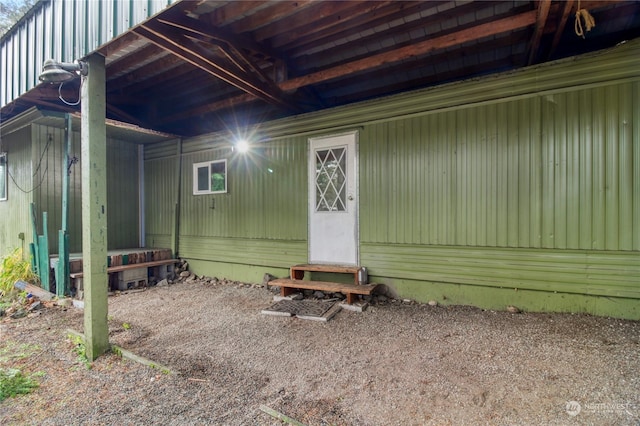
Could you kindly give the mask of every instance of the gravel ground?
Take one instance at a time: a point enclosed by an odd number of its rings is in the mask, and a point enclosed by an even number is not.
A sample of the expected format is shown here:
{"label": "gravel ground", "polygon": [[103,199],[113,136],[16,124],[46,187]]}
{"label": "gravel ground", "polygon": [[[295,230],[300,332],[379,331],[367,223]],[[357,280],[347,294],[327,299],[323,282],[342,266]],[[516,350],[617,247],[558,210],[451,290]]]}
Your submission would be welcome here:
{"label": "gravel ground", "polygon": [[112,355],[100,357],[89,369],[79,360],[65,329],[82,330],[82,312],[74,308],[49,307],[24,319],[0,321],[0,367],[21,367],[26,373],[42,372],[39,389],[31,394],[0,402],[0,424],[99,425],[159,424],[164,425],[216,424],[231,425],[275,425],[283,423],[259,410],[262,404],[308,425],[393,425],[552,424],[640,425],[640,322],[577,315],[494,312],[467,307],[446,307],[392,302],[374,305],[362,313],[342,311],[327,323],[264,315],[259,312],[270,305],[274,294],[265,288],[235,283],[214,285],[195,281],[109,297],[110,341],[177,371],[174,376]]}

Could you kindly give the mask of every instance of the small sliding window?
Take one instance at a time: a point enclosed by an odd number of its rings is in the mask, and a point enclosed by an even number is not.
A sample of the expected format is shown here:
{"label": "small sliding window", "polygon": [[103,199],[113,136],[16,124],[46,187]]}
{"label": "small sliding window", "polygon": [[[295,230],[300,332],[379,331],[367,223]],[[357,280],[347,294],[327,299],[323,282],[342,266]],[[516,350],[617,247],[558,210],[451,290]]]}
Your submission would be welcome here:
{"label": "small sliding window", "polygon": [[227,191],[227,159],[197,163],[193,164],[193,194],[196,195],[226,193]]}

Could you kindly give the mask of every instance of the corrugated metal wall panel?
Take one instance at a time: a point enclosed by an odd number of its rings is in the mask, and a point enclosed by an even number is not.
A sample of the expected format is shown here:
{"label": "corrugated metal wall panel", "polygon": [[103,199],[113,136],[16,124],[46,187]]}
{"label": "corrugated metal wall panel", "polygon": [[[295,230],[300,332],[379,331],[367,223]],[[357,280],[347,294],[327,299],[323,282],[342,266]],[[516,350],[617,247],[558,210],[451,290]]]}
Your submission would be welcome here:
{"label": "corrugated metal wall panel", "polygon": [[[108,209],[108,249],[136,247],[138,243],[138,177],[137,144],[107,138],[107,171],[108,183],[107,187]],[[34,170],[33,200],[38,212],[38,220],[41,225],[42,212],[46,211],[48,215],[50,253],[58,253],[58,231],[61,227],[63,155],[64,130],[57,127],[33,124],[32,129],[33,147],[31,156]],[[71,252],[82,252],[81,195],[81,161],[80,136],[78,132],[73,132],[73,139],[71,157],[78,157],[78,163],[70,167],[69,215],[68,228]]]}
{"label": "corrugated metal wall panel", "polygon": [[633,140],[633,99],[640,96],[639,82],[548,95],[497,104],[492,104],[365,126],[360,139],[361,185],[361,238],[363,242],[501,247],[614,250],[633,250],[634,216],[634,199],[640,196],[633,182],[633,147],[640,145],[640,139]]}
{"label": "corrugated metal wall panel", "polygon": [[546,249],[515,249],[411,245],[403,244],[362,244],[361,249],[362,263],[369,266],[369,274],[378,278],[403,279],[496,287],[631,298],[640,299],[640,254],[633,252],[601,252]]}
{"label": "corrugated metal wall panel", "polygon": [[307,259],[307,246],[306,241],[267,240],[232,238],[217,238],[192,236],[188,238],[180,238],[180,256],[190,259],[203,260],[270,267],[287,268],[295,264],[305,263]]}
{"label": "corrugated metal wall panel", "polygon": [[[172,247],[171,239],[174,226],[174,211],[177,199],[175,182],[176,176],[177,160],[175,155],[161,159],[146,160],[144,164],[145,182],[145,224],[146,242],[149,247]],[[173,150],[174,154],[176,150],[175,144]],[[145,155],[149,151],[145,148]]]}
{"label": "corrugated metal wall panel", "polygon": [[139,222],[138,153],[138,144],[112,139],[107,139],[107,193],[108,211],[107,215],[108,237],[108,249],[115,249],[135,247],[139,246]]}
{"label": "corrugated metal wall panel", "polygon": [[174,0],[122,0],[94,1],[52,0],[39,3],[29,18],[25,19],[8,34],[3,37],[0,43],[0,56],[2,67],[1,79],[0,106],[4,106],[38,84],[37,78],[41,71],[43,62],[50,58],[65,62],[70,62],[83,57],[130,28],[167,7]]}
{"label": "corrugated metal wall panel", "polygon": [[[28,245],[32,240],[32,230],[29,207],[32,197],[32,193],[28,192],[33,186],[31,160],[30,128],[27,127],[3,137],[0,148],[0,152],[8,152],[8,185],[7,200],[0,202],[0,244],[0,258],[16,248],[22,247],[26,257],[30,251]],[[19,233],[25,233],[24,245],[18,237]]]}
{"label": "corrugated metal wall panel", "polygon": [[[232,152],[229,144],[216,146],[205,151],[193,151],[183,154],[183,160],[181,198],[181,236],[196,236],[246,238],[306,240],[307,231],[306,222],[307,201],[306,172],[307,138],[302,137],[278,140],[262,144],[246,154]],[[193,164],[227,158],[228,178],[228,194],[193,195]],[[159,185],[154,182],[148,182],[153,187]]]}

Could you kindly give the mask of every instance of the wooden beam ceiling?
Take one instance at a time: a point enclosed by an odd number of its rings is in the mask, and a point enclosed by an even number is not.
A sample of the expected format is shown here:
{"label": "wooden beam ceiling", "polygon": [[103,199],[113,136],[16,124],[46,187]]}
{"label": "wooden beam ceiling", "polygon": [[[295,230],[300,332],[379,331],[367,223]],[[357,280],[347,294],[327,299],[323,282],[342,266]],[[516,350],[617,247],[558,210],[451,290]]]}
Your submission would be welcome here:
{"label": "wooden beam ceiling", "polygon": [[483,24],[415,44],[409,45],[399,49],[375,55],[332,68],[320,71],[280,83],[280,88],[284,91],[289,91],[302,87],[360,72],[373,69],[382,65],[397,62],[468,42],[515,30],[532,25],[536,19],[536,11],[531,11],[514,16]]}
{"label": "wooden beam ceiling", "polygon": [[193,41],[187,38],[180,32],[168,25],[157,22],[150,22],[133,29],[138,34],[146,38],[151,42],[168,51],[185,61],[220,79],[225,82],[272,104],[295,111],[299,110],[295,105],[287,101],[285,96],[273,87],[268,87],[262,82],[258,81],[253,77],[238,69],[230,70],[227,64],[221,65],[219,60],[210,59],[211,55]]}

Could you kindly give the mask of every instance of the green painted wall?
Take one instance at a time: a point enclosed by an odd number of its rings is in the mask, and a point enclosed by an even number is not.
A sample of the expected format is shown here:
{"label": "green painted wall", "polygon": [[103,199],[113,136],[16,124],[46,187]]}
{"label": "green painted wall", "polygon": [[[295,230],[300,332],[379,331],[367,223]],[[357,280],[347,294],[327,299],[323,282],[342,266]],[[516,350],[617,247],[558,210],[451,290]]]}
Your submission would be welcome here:
{"label": "green painted wall", "polygon": [[[231,152],[227,134],[206,135],[183,142],[180,207],[180,255],[191,260],[195,272],[257,282],[270,269],[284,271],[287,265],[307,261],[307,138],[335,133],[342,129],[359,129],[359,206],[361,262],[377,282],[385,283],[401,297],[476,305],[497,310],[514,303],[526,310],[573,311],[640,319],[640,100],[640,40],[620,48],[514,72],[267,123],[254,131],[260,148],[247,158]],[[192,196],[192,163],[221,158],[229,159],[229,194]],[[146,188],[157,191],[162,185],[159,166],[155,176],[147,175]]]}
{"label": "green painted wall", "polygon": [[[32,236],[29,206],[32,196],[31,190],[33,186],[31,159],[30,129],[27,127],[7,135],[3,135],[0,151],[8,153],[8,172],[14,178],[8,177],[8,197],[6,201],[0,201],[0,257],[4,256],[16,248],[22,247],[25,255],[29,254],[29,244],[32,240]],[[17,237],[22,233],[25,237],[24,242]]]}
{"label": "green painted wall", "polygon": [[[108,243],[109,249],[137,247],[139,231],[138,218],[139,213],[138,188],[138,157],[137,144],[109,138],[107,142],[108,156],[107,161],[108,195]],[[64,129],[54,126],[34,124],[31,127],[32,146],[32,162],[34,170],[34,187],[33,196],[40,223],[43,211],[48,213],[50,253],[58,253],[57,237],[61,224],[61,216],[63,160]],[[78,157],[78,163],[70,167],[69,217],[68,226],[71,252],[82,252],[81,203],[80,134],[73,131],[73,136],[71,157]]]}
{"label": "green painted wall", "polygon": [[535,97],[514,101],[474,107],[366,126],[360,136],[361,196],[361,242],[370,243],[542,248],[640,251],[640,213],[638,209],[638,165],[632,162],[639,143],[637,125],[640,121],[640,110],[636,101],[640,96],[640,82],[634,82]]}

